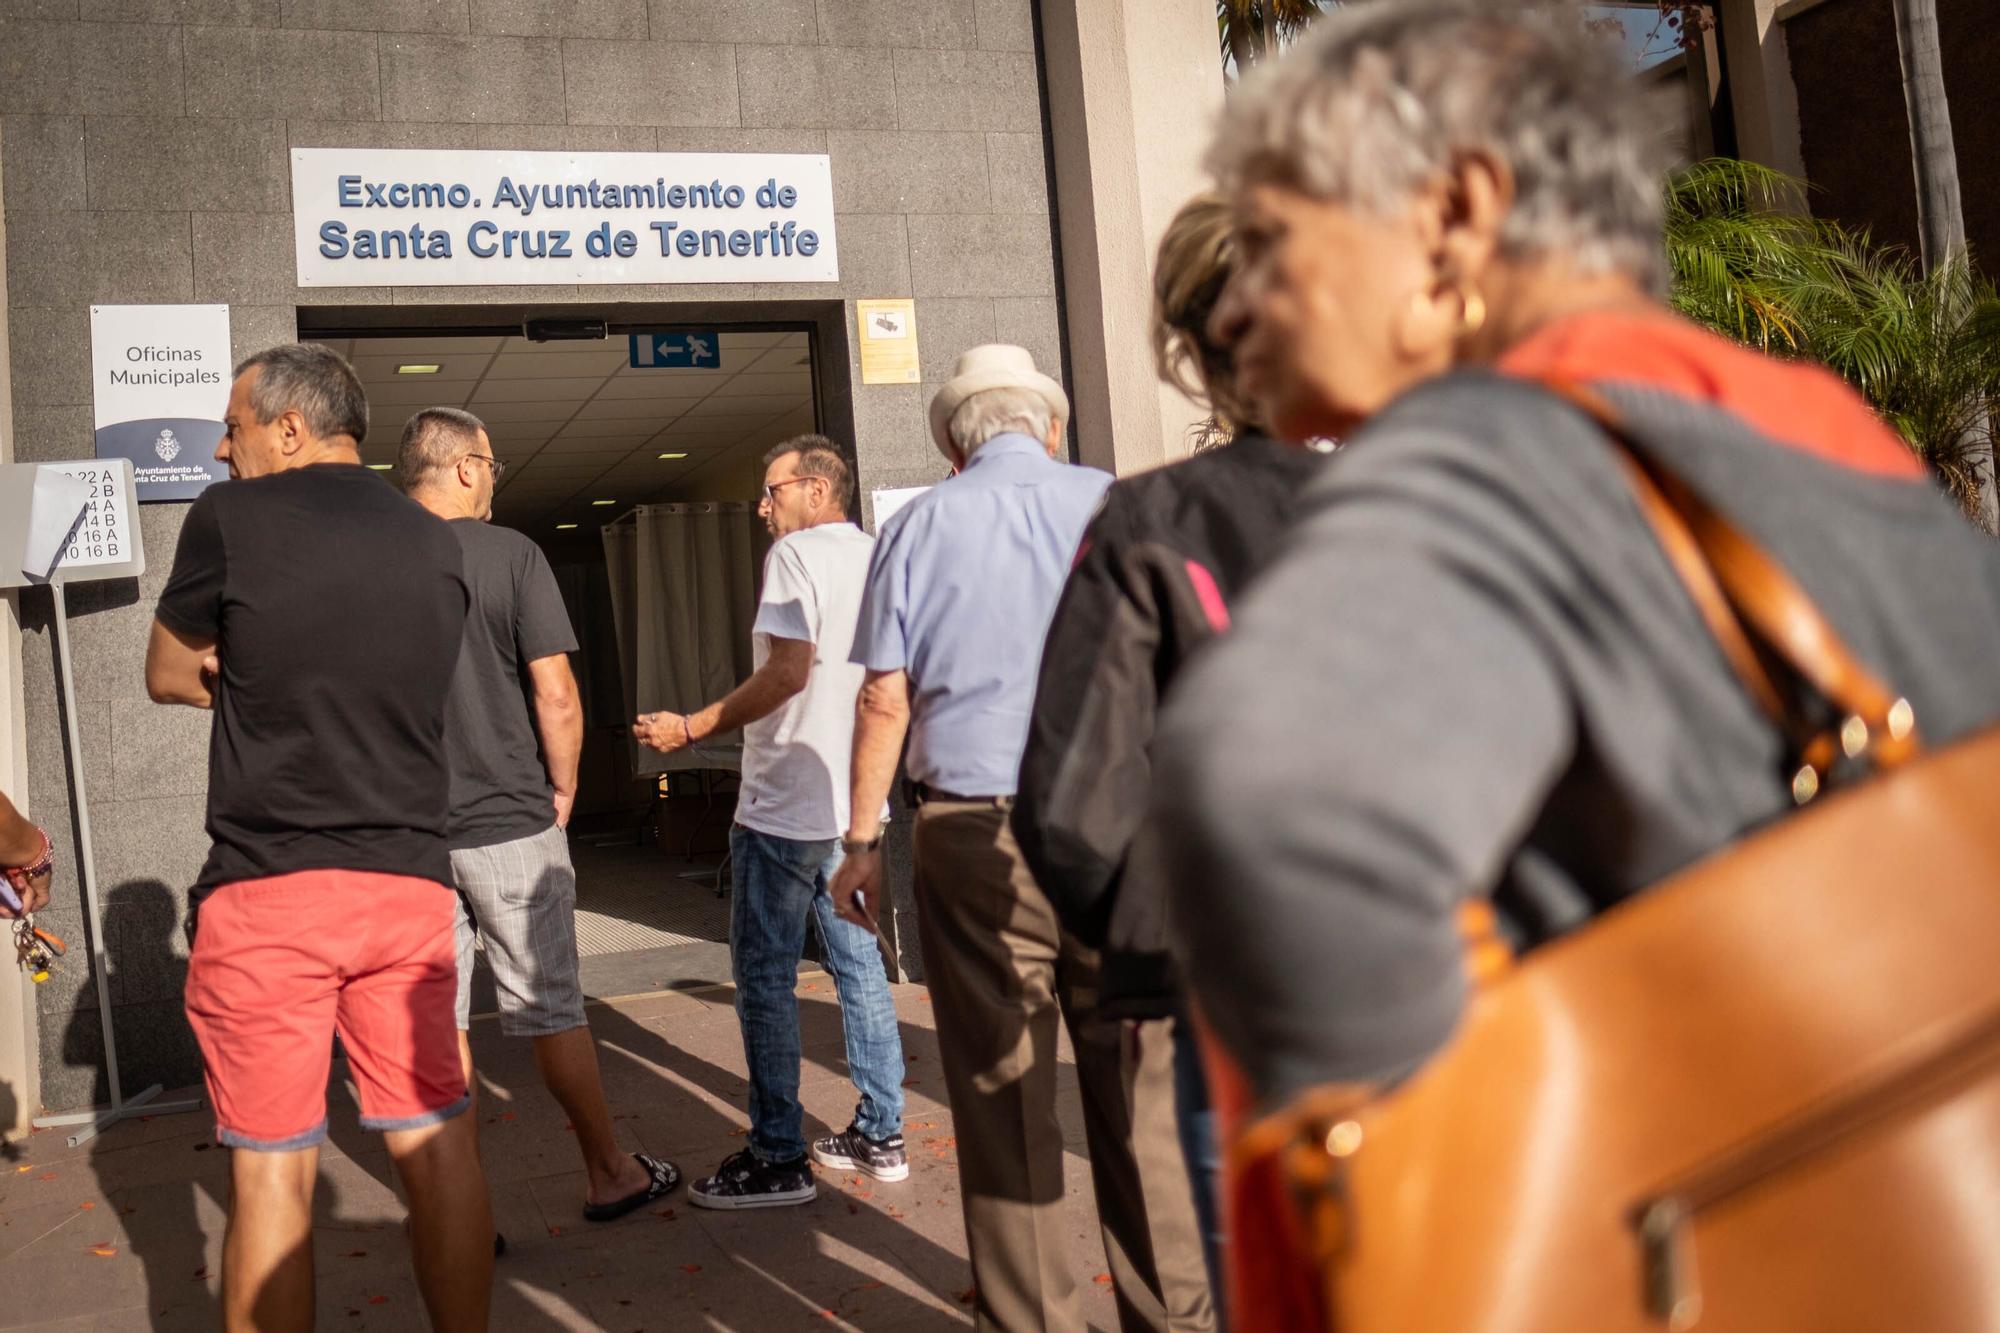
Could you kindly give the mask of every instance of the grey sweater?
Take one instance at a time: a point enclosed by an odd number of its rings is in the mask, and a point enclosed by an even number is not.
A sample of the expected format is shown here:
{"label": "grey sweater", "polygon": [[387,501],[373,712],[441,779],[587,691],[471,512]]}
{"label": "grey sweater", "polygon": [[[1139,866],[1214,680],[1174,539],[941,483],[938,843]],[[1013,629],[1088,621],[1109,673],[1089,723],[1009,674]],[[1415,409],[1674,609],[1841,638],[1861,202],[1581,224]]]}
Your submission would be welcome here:
{"label": "grey sweater", "polygon": [[[1517,947],[1533,947],[1790,809],[1786,745],[1740,687],[1647,527],[1610,446],[1594,423],[1536,387],[1494,376],[1461,373],[1411,393],[1371,423],[1317,480],[1283,554],[1242,599],[1232,632],[1188,671],[1162,717],[1148,830],[1168,867],[1179,952],[1204,1013],[1266,1103],[1321,1081],[1394,1079],[1447,1040],[1465,997],[1454,905],[1469,895],[1491,895]],[[1922,734],[1935,745],[2000,716],[2000,547],[1968,526],[1930,484],[1866,476],[1765,438],[1716,409],[1654,390],[1604,385],[1641,444],[1759,540],[1803,586],[1863,660],[1912,701]]]}

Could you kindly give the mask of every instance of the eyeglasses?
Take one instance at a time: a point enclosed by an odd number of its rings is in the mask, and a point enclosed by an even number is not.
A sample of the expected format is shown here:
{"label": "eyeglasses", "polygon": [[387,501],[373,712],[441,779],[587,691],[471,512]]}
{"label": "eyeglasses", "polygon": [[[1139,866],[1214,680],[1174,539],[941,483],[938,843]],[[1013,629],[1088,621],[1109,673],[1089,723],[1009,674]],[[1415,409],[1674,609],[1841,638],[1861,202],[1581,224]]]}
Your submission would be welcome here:
{"label": "eyeglasses", "polygon": [[761,491],[762,499],[768,501],[774,499],[774,492],[782,487],[799,482],[814,480],[809,476],[798,476],[762,486]]}
{"label": "eyeglasses", "polygon": [[464,459],[469,460],[485,461],[491,467],[493,479],[496,484],[500,481],[506,470],[506,463],[494,457],[486,455],[465,455]]}

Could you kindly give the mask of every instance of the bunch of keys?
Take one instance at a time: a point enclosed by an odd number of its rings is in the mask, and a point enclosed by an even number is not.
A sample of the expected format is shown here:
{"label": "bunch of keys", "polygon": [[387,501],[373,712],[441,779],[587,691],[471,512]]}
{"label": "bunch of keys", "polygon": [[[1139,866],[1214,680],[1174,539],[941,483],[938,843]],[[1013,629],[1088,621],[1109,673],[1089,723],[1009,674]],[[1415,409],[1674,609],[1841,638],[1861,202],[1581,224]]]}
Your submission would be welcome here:
{"label": "bunch of keys", "polygon": [[14,933],[17,956],[21,965],[28,970],[33,981],[38,984],[47,981],[55,961],[66,953],[66,945],[59,937],[34,925],[32,917],[22,917],[16,921]]}

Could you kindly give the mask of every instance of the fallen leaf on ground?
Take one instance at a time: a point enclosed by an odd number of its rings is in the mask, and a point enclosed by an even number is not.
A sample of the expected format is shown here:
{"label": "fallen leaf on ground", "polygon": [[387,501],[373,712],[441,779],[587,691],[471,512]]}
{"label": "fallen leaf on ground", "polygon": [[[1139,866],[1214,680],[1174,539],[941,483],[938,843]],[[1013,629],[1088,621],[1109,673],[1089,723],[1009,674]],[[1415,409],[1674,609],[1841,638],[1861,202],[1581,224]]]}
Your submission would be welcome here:
{"label": "fallen leaf on ground", "polygon": [[921,1080],[913,1079],[905,1079],[901,1086],[907,1088],[917,1086]]}
{"label": "fallen leaf on ground", "polygon": [[559,1226],[548,1226],[548,1233],[552,1236],[558,1236],[562,1234],[562,1228]]}
{"label": "fallen leaf on ground", "polygon": [[1099,1273],[1093,1279],[1094,1283],[1109,1285],[1113,1280],[1110,1274],[1106,1273]]}
{"label": "fallen leaf on ground", "polygon": [[368,1303],[372,1305],[377,1305],[386,1304],[389,1299],[386,1295],[376,1295],[368,1298]]}
{"label": "fallen leaf on ground", "polygon": [[960,1304],[972,1304],[976,1298],[976,1287],[969,1287],[958,1293],[957,1298]]}
{"label": "fallen leaf on ground", "polygon": [[38,1181],[51,1181],[57,1178],[57,1173],[53,1172],[46,1172],[37,1177]]}
{"label": "fallen leaf on ground", "polygon": [[352,1259],[367,1256],[367,1251],[363,1250],[352,1250],[354,1251],[345,1252],[341,1257]]}
{"label": "fallen leaf on ground", "polygon": [[90,1210],[96,1207],[95,1201],[86,1201],[79,1204],[79,1210]]}
{"label": "fallen leaf on ground", "polygon": [[850,1201],[847,1205],[848,1211],[852,1214],[858,1214],[860,1210],[858,1203]]}
{"label": "fallen leaf on ground", "polygon": [[702,1265],[695,1263],[682,1265],[682,1271],[692,1274],[702,1271]]}
{"label": "fallen leaf on ground", "polygon": [[193,1275],[193,1280],[205,1280],[208,1275],[208,1268],[205,1264],[196,1269]]}
{"label": "fallen leaf on ground", "polygon": [[17,1174],[24,1174],[34,1170],[33,1164],[24,1164],[16,1167]]}
{"label": "fallen leaf on ground", "polygon": [[87,1251],[99,1257],[114,1257],[118,1252],[117,1247],[109,1241],[101,1241],[89,1247]]}

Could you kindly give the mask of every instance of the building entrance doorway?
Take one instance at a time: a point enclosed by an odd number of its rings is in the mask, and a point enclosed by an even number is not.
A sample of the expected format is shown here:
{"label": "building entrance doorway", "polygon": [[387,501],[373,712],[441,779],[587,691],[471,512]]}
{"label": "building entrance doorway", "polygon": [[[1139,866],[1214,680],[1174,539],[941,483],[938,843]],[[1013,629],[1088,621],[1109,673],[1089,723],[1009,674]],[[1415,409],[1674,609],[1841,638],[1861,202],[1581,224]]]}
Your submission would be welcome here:
{"label": "building entrance doorway", "polygon": [[[406,420],[427,406],[459,407],[482,419],[502,469],[492,520],[529,536],[550,560],[580,647],[571,660],[583,701],[586,740],[569,840],[578,875],[578,939],[587,994],[605,998],[728,980],[725,852],[741,751],[725,742],[665,761],[633,744],[628,732],[634,707],[691,709],[707,699],[660,696],[732,684],[749,670],[749,630],[767,535],[755,514],[765,452],[783,439],[822,428],[815,325],[655,319],[588,320],[565,310],[562,319],[496,328],[356,327],[301,311],[301,337],[332,346],[355,365],[372,407],[363,461],[391,477]],[[473,1011],[491,1010],[491,992],[482,966]]]}

